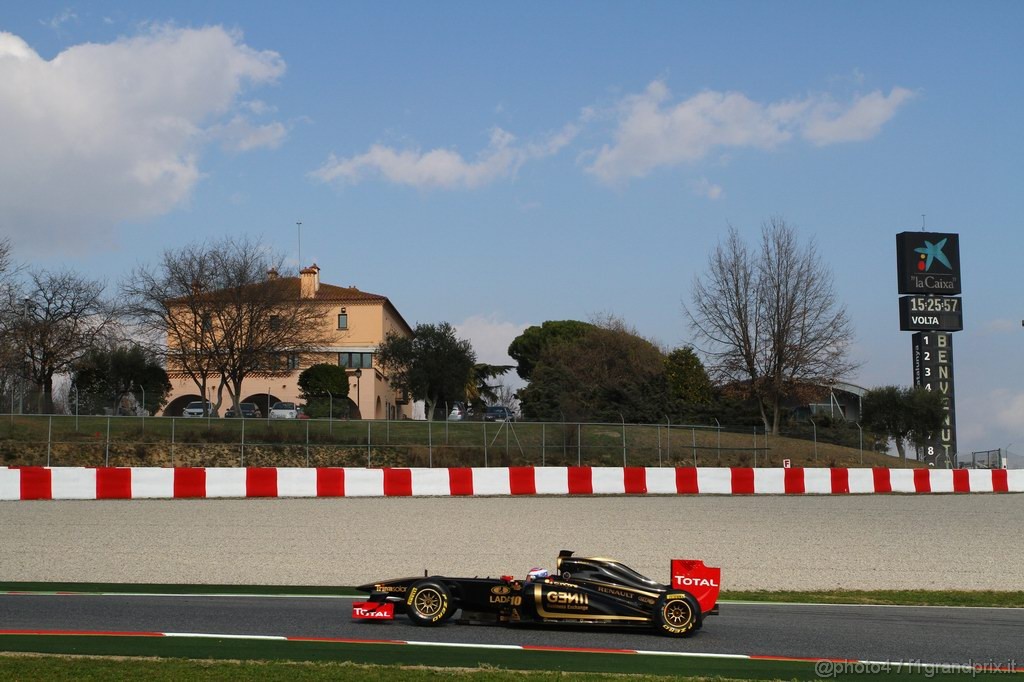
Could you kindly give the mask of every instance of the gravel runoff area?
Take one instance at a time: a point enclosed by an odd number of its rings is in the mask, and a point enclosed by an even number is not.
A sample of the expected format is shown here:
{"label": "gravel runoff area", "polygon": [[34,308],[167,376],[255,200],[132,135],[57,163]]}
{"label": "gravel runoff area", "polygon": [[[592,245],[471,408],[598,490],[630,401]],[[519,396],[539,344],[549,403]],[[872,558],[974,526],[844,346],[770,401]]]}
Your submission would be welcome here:
{"label": "gravel runoff area", "polygon": [[552,568],[557,551],[565,547],[586,555],[614,557],[656,579],[666,580],[669,558],[699,558],[723,568],[723,586],[729,589],[970,589],[1017,590],[1024,582],[1024,562],[1020,561],[1019,529],[1024,527],[1023,495],[840,496],[836,497],[616,497],[296,499],[0,502],[0,581],[46,581],[353,585],[381,578],[432,573],[467,576],[525,572],[534,565]]}

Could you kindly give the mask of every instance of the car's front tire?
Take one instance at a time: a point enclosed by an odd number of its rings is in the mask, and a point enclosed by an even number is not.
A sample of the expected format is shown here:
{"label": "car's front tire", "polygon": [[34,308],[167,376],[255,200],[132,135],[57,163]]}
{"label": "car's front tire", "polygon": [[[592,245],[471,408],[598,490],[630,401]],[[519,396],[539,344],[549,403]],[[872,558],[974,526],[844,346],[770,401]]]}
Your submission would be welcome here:
{"label": "car's front tire", "polygon": [[440,581],[425,579],[414,583],[410,588],[406,598],[406,609],[408,617],[413,624],[421,626],[432,626],[439,625],[452,615],[456,609],[449,589]]}
{"label": "car's front tire", "polygon": [[689,637],[701,627],[701,614],[699,606],[695,599],[687,593],[669,593],[661,596],[657,601],[654,608],[654,623],[657,630],[664,634],[679,637]]}

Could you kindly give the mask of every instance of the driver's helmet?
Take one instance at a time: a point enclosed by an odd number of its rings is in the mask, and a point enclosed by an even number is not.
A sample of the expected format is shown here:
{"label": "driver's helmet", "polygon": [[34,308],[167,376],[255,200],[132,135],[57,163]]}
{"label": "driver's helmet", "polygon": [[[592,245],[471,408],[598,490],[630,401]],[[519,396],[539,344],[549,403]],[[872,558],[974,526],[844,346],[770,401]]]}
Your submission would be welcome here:
{"label": "driver's helmet", "polygon": [[530,569],[527,575],[527,582],[531,582],[537,580],[542,580],[549,577],[550,573],[547,569],[536,567]]}

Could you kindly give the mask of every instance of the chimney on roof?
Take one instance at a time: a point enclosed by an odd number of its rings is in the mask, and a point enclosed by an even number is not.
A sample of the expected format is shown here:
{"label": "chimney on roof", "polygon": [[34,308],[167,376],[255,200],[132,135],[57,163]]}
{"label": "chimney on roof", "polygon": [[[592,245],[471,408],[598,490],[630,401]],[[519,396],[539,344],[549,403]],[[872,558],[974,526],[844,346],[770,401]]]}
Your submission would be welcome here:
{"label": "chimney on roof", "polygon": [[315,297],[319,288],[319,273],[320,269],[314,262],[314,264],[300,271],[300,279],[301,283],[300,292],[301,298],[306,299]]}
{"label": "chimney on roof", "polygon": [[267,276],[269,280],[275,280],[279,278],[279,273],[277,269],[272,267],[267,272]]}

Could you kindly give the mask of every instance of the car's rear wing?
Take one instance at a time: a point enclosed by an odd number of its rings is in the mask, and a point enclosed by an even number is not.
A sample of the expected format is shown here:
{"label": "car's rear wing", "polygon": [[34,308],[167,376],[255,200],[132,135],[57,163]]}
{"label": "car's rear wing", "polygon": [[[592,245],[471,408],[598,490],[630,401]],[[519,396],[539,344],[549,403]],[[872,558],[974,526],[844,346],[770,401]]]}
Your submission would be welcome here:
{"label": "car's rear wing", "polygon": [[670,590],[683,590],[692,594],[697,600],[703,613],[710,613],[715,609],[720,589],[721,568],[715,567],[708,567],[700,560],[672,559],[670,570]]}

